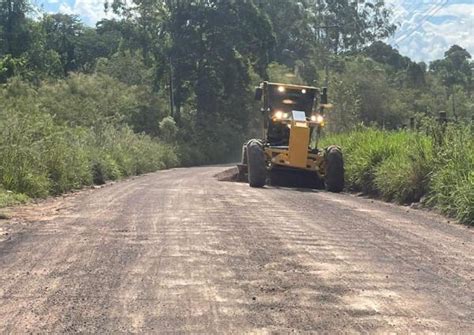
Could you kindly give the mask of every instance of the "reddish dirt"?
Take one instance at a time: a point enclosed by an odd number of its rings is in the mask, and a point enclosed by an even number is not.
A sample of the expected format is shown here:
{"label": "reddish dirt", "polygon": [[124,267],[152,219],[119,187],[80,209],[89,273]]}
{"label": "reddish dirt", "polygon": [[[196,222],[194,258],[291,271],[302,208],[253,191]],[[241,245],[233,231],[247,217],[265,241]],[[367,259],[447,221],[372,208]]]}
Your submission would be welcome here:
{"label": "reddish dirt", "polygon": [[67,197],[15,209],[10,220],[0,220],[0,333],[67,333],[71,332],[100,333],[134,332],[139,333],[322,333],[473,333],[473,259],[472,230],[468,227],[447,223],[446,219],[430,213],[342,194],[274,187],[253,190],[243,183],[220,182],[215,176],[224,171],[226,167],[206,167],[165,171]]}

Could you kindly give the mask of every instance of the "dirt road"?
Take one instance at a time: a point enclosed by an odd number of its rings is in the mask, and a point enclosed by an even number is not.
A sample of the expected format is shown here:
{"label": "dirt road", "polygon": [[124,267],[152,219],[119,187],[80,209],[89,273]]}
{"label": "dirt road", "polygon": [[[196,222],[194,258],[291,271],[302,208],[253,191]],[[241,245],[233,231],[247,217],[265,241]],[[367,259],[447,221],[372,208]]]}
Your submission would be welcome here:
{"label": "dirt road", "polygon": [[21,209],[10,221],[0,221],[0,333],[49,332],[115,333],[119,332],[164,333],[268,333],[417,332],[424,331],[473,333],[473,257],[472,230],[432,214],[342,194],[279,188],[251,189],[245,184],[218,181],[213,177],[225,167],[166,170],[74,196]]}

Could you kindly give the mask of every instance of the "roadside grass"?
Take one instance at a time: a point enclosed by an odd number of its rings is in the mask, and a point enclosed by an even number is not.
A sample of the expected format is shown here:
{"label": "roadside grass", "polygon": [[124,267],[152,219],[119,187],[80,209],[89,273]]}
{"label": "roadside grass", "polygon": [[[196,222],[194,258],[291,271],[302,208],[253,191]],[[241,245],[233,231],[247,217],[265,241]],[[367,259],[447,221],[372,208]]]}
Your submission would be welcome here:
{"label": "roadside grass", "polygon": [[447,129],[443,139],[443,143],[436,157],[431,178],[429,197],[427,203],[431,206],[438,208],[444,213],[458,219],[462,222],[468,223],[474,226],[474,135],[473,130],[466,127],[459,129],[452,127]]}
{"label": "roadside grass", "polygon": [[403,204],[407,204],[422,201],[424,205],[438,210],[466,224],[474,225],[474,138],[472,130],[469,126],[459,126],[449,125],[444,132],[433,126],[418,132],[404,131],[392,132],[368,128],[356,130],[349,133],[326,136],[322,142],[323,147],[335,143],[343,148],[345,158],[346,176],[346,186],[349,191],[361,192],[368,195]]}
{"label": "roadside grass", "polygon": [[[28,196],[27,196],[23,194],[17,194],[10,191],[10,192],[0,189],[0,208],[15,205],[21,204],[26,202],[29,200]],[[2,213],[0,211],[0,218],[2,217]]]}
{"label": "roadside grass", "polygon": [[28,126],[30,121],[27,116],[23,116],[21,120],[15,120],[15,115],[10,115],[8,129],[1,129],[3,133],[9,134],[0,140],[0,186],[14,193],[0,192],[0,207],[24,201],[25,197],[38,198],[43,198],[49,195],[56,195],[93,184],[103,184],[108,180],[116,180],[124,177],[151,172],[175,166],[179,163],[172,147],[166,144],[160,143],[145,135],[137,135],[127,128],[108,128],[98,134],[91,130],[80,128],[67,128],[50,124],[46,128],[35,127],[29,131]]}

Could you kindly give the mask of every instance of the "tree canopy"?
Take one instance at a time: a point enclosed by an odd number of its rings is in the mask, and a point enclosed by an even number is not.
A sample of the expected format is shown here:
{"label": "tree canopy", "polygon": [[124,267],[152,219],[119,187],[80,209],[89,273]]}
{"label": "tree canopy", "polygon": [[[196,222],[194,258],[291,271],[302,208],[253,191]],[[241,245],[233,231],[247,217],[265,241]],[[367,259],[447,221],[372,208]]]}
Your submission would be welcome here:
{"label": "tree canopy", "polygon": [[[321,86],[328,85],[336,108],[329,116],[329,131],[343,131],[364,123],[390,128],[400,128],[412,117],[434,116],[443,109],[460,120],[472,119],[472,78],[473,64],[470,54],[460,46],[454,45],[446,51],[445,57],[428,65],[412,61],[383,41],[395,31],[392,14],[383,0],[365,1],[330,0],[193,0],[132,1],[106,0],[104,9],[115,14],[115,19],[103,19],[91,28],[74,15],[45,13],[39,16],[31,15],[31,3],[26,0],[5,0],[0,3],[0,83],[7,83],[16,77],[38,89],[47,83],[64,81],[77,74],[89,75],[90,79],[74,79],[67,94],[89,95],[108,86],[127,93],[128,100],[119,99],[125,108],[115,107],[123,114],[113,122],[125,123],[136,131],[175,142],[188,151],[185,156],[196,156],[195,162],[223,161],[239,151],[240,143],[249,133],[256,134],[261,125],[258,109],[253,102],[252,88],[264,79]],[[70,120],[80,117],[71,106]],[[79,124],[91,126],[98,120],[89,115],[91,122]],[[57,115],[58,121],[66,117]]]}

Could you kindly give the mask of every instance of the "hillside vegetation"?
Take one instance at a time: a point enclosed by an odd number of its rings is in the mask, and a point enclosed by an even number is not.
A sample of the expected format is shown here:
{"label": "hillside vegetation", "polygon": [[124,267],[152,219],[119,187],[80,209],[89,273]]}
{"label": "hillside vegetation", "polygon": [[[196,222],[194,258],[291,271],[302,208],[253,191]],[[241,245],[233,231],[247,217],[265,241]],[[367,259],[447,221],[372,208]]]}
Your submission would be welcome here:
{"label": "hillside vegetation", "polygon": [[58,84],[46,84],[38,90],[32,89],[29,85],[16,80],[10,82],[0,93],[0,131],[2,135],[0,139],[0,185],[0,205],[17,202],[30,197],[44,197],[51,194],[55,195],[75,189],[85,185],[102,184],[106,181],[176,166],[178,161],[173,145],[160,142],[145,134],[136,134],[126,125],[120,123],[120,119],[126,115],[135,95],[125,96],[119,87],[114,87],[108,77],[94,78],[75,75]]}
{"label": "hillside vegetation", "polygon": [[[262,117],[253,99],[253,87],[263,80],[329,87],[330,100],[337,107],[327,115],[327,133],[332,141],[342,145],[348,158],[349,187],[392,200],[409,202],[421,199],[466,222],[471,219],[472,187],[472,146],[468,140],[460,141],[458,137],[473,138],[468,129],[473,117],[472,80],[473,64],[470,54],[458,44],[450,47],[443,58],[427,64],[414,62],[383,42],[397,29],[391,12],[382,0],[366,2],[269,0],[230,1],[105,1],[104,8],[116,18],[100,20],[94,27],[87,26],[75,15],[42,13],[28,0],[4,0],[0,5],[0,206],[24,201],[29,197],[43,197],[127,176],[169,167],[237,161],[244,140],[261,134]],[[422,120],[435,120],[443,110],[451,125],[445,135],[437,135],[434,127],[411,133],[404,131],[412,119],[419,126]],[[448,146],[460,143],[460,147],[450,151]]]}

